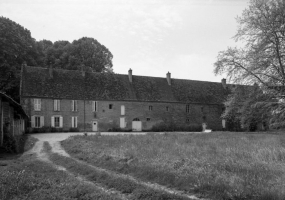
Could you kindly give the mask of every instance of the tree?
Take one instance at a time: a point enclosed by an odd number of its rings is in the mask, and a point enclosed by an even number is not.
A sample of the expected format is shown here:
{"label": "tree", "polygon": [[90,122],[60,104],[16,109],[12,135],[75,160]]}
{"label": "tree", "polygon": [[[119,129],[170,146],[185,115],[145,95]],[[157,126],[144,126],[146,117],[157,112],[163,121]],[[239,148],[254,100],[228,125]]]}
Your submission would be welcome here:
{"label": "tree", "polygon": [[8,94],[18,100],[19,94],[19,82],[20,78],[19,74],[20,66],[25,62],[29,65],[35,65],[36,61],[37,53],[35,40],[31,36],[31,32],[18,24],[5,17],[0,17],[0,90]]}
{"label": "tree", "polygon": [[227,107],[224,115],[230,117],[225,113],[229,113],[236,107],[232,107],[231,101],[237,102],[241,99],[244,100],[239,102],[238,111],[235,115],[240,121],[242,125],[248,127],[253,126],[254,122],[266,121],[266,116],[271,123],[271,127],[278,127],[282,124],[278,117],[279,116],[285,115],[285,107],[277,100],[284,96],[285,82],[285,0],[251,0],[248,8],[244,10],[242,16],[237,18],[238,26],[239,24],[237,33],[234,37],[236,41],[240,41],[244,46],[242,48],[230,47],[227,50],[219,52],[217,60],[214,65],[214,74],[226,74],[228,79],[234,83],[251,84],[257,83],[262,88],[262,92],[253,91],[249,94],[243,95],[237,91],[233,91],[233,95],[226,102]]}
{"label": "tree", "polygon": [[233,48],[231,47],[224,51],[219,52],[218,59],[215,65],[214,74],[221,74],[226,73],[229,79],[237,83],[258,83],[261,85],[268,87],[274,85],[285,86],[285,74],[284,70],[285,64],[285,1],[281,0],[251,0],[249,7],[243,12],[242,16],[237,18],[237,21],[239,25],[237,33],[234,38],[238,41],[243,42],[244,46],[243,48]]}
{"label": "tree", "polygon": [[44,52],[44,63],[45,67],[52,66],[55,68],[59,68],[73,70],[81,70],[82,68],[87,71],[100,72],[112,72],[112,60],[113,56],[111,52],[103,45],[93,38],[84,37],[78,40],[74,40],[71,44],[67,41],[56,41],[50,45],[49,41],[41,41],[37,43]]}

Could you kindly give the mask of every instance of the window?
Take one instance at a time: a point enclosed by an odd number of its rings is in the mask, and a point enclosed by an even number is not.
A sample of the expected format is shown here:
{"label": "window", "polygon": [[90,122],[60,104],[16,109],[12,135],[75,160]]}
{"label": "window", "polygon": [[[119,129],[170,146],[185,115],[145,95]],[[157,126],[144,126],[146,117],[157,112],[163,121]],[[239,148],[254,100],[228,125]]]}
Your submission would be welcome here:
{"label": "window", "polygon": [[77,104],[77,100],[72,100],[72,106],[71,104],[72,108],[72,111],[77,111],[78,107]]}
{"label": "window", "polygon": [[153,110],[153,106],[149,106],[149,111],[152,111]]}
{"label": "window", "polygon": [[187,124],[189,122],[191,121],[188,119],[186,119]]}
{"label": "window", "polygon": [[36,111],[40,111],[41,109],[41,99],[34,99],[34,110]]}
{"label": "window", "polygon": [[204,112],[204,107],[201,107],[201,112]]}
{"label": "window", "polygon": [[113,109],[113,104],[109,104],[109,109]]}
{"label": "window", "polygon": [[63,117],[61,116],[52,116],[51,119],[51,126],[57,128],[62,128],[63,126]]}
{"label": "window", "polygon": [[31,124],[32,128],[40,128],[44,126],[44,116],[32,116],[31,119]]}
{"label": "window", "polygon": [[188,105],[190,104],[186,105],[186,113],[189,113],[190,109],[190,105]]}
{"label": "window", "polygon": [[147,121],[150,121],[152,119],[148,118],[147,117]]}
{"label": "window", "polygon": [[92,110],[93,112],[97,112],[97,111],[98,107],[97,109],[98,103],[97,101],[92,101]]}
{"label": "window", "polygon": [[125,106],[123,105],[121,105],[121,115],[125,115]]}
{"label": "window", "polygon": [[167,111],[169,111],[169,107],[167,105],[166,110]]}
{"label": "window", "polygon": [[77,128],[77,116],[71,118],[72,122],[72,128]]}
{"label": "window", "polygon": [[54,100],[54,111],[60,111],[60,100]]}

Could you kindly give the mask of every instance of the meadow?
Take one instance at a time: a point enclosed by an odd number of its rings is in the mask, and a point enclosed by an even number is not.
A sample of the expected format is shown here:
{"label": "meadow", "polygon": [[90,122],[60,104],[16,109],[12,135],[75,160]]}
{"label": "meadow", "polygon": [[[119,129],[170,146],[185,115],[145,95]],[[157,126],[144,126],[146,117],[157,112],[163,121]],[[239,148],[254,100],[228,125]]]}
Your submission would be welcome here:
{"label": "meadow", "polygon": [[184,134],[172,133],[158,134],[150,133],[146,135],[132,136],[133,135],[119,136],[74,136],[62,142],[62,145],[69,154],[76,158],[97,166],[121,173],[131,175],[141,180],[156,183],[202,197],[213,199],[241,199],[278,200],[285,199],[285,134],[279,133],[272,133],[268,134],[264,133],[242,133],[214,132],[212,133],[190,133]]}

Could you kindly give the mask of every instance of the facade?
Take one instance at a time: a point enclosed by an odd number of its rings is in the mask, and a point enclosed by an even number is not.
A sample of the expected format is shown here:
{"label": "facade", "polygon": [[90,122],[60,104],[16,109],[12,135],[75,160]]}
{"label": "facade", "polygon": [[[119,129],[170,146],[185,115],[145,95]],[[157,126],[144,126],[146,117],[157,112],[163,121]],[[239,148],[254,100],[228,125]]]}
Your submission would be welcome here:
{"label": "facade", "polygon": [[4,135],[9,136],[7,135],[13,136],[17,136],[22,135],[25,131],[25,122],[28,117],[27,116],[21,106],[21,105],[16,102],[5,94],[0,92],[0,146],[2,146],[5,138]]}
{"label": "facade", "polygon": [[107,131],[115,128],[119,128],[127,130],[139,131],[151,129],[153,125],[160,123],[173,123],[183,126],[206,123],[208,128],[218,130],[222,130],[222,120],[220,117],[223,111],[223,103],[229,93],[229,89],[224,80],[220,83],[177,79],[172,79],[169,72],[165,78],[138,76],[133,76],[131,69],[127,75],[117,74],[95,73],[89,73],[82,71],[78,71],[24,66],[22,69],[21,92],[21,103],[24,109],[30,118],[30,124],[32,128],[50,127],[61,128],[67,131],[75,128],[81,131]]}

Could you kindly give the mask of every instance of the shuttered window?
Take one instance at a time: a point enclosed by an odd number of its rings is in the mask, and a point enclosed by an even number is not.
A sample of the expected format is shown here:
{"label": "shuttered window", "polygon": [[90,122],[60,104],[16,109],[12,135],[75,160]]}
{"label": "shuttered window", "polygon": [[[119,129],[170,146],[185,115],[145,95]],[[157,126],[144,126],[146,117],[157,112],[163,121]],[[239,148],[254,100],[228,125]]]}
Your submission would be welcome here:
{"label": "shuttered window", "polygon": [[62,128],[63,126],[63,117],[61,116],[52,116],[51,119],[51,126],[57,128]]}
{"label": "shuttered window", "polygon": [[96,101],[92,101],[92,110],[93,112],[97,112],[98,108],[97,109],[98,105],[98,102]]}
{"label": "shuttered window", "polygon": [[37,111],[41,111],[41,99],[34,99],[34,110]]}
{"label": "shuttered window", "polygon": [[32,116],[31,119],[31,127],[34,128],[40,128],[44,126],[44,116]]}
{"label": "shuttered window", "polygon": [[54,100],[54,111],[60,111],[60,100]]}
{"label": "shuttered window", "polygon": [[72,100],[71,104],[72,110],[73,111],[77,111],[78,110],[77,105],[77,100]]}
{"label": "shuttered window", "polygon": [[71,118],[72,122],[72,128],[77,128],[77,116]]}

